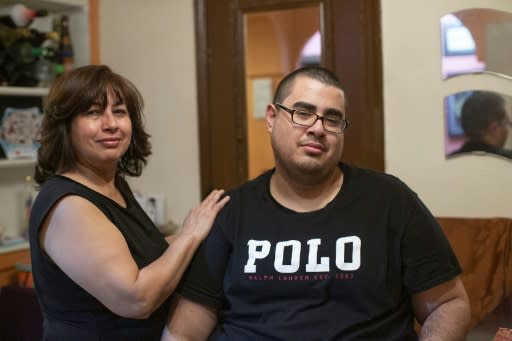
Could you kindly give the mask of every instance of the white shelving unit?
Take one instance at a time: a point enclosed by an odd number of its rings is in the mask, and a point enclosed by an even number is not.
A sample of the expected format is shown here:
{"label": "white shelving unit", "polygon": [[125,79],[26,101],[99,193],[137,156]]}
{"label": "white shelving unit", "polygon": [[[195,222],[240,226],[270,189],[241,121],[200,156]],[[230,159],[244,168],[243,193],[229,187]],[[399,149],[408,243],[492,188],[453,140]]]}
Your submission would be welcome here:
{"label": "white shelving unit", "polygon": [[16,87],[0,86],[0,96],[33,96],[40,97],[45,96],[47,95],[49,90],[48,88],[26,87]]}
{"label": "white shelving unit", "polygon": [[36,163],[34,159],[16,159],[10,160],[2,159],[4,160],[0,160],[0,169],[15,168],[30,166],[32,166]]}
{"label": "white shelving unit", "polygon": [[[22,3],[31,8],[48,10],[50,16],[35,19],[30,27],[43,31],[50,31],[53,17],[57,15],[68,15],[70,19],[70,32],[74,50],[75,64],[79,66],[89,64],[90,58],[89,23],[89,0],[23,0]],[[22,229],[21,222],[23,212],[21,198],[25,175],[33,175],[35,159],[0,159],[0,231],[12,236],[19,235]],[[0,102],[4,96],[44,97],[48,95],[49,88],[13,87],[0,86]],[[19,3],[19,0],[1,0],[0,8]]]}
{"label": "white shelving unit", "polygon": [[16,0],[2,0],[1,5],[3,7],[18,3],[22,3],[31,8],[38,9],[45,9],[52,13],[58,13],[69,12],[74,10],[78,10],[80,11],[84,9],[84,7],[88,7],[88,0],[22,0],[24,1]]}

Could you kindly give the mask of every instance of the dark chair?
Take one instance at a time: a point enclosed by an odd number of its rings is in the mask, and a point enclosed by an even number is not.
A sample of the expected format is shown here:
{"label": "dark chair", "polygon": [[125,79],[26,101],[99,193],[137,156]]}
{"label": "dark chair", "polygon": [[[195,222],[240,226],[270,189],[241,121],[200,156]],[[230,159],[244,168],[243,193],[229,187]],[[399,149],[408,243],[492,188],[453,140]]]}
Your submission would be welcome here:
{"label": "dark chair", "polygon": [[31,288],[24,288],[12,285],[4,287],[0,289],[0,340],[5,341],[38,341],[42,340],[43,330],[43,319],[39,303],[36,294],[35,289]]}

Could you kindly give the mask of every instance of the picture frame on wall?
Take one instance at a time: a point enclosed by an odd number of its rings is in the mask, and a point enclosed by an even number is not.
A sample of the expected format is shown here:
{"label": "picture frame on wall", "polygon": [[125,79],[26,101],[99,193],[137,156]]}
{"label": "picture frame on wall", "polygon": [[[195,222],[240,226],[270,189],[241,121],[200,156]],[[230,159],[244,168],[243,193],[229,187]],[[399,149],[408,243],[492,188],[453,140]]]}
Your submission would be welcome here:
{"label": "picture frame on wall", "polygon": [[2,98],[0,105],[0,145],[2,149],[0,152],[0,157],[6,158],[10,160],[17,159],[36,158],[39,144],[41,125],[43,115],[42,100],[40,97],[19,96],[7,96]]}

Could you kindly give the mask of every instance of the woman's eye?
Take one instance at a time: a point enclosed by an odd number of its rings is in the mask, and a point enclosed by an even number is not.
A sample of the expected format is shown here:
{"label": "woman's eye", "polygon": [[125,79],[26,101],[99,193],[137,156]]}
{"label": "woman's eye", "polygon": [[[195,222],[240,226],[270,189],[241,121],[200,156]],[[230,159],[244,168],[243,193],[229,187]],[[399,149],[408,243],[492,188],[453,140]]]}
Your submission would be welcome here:
{"label": "woman's eye", "polygon": [[118,108],[120,109],[116,109],[115,108],[114,113],[118,115],[123,115],[127,114],[127,110],[126,109]]}
{"label": "woman's eye", "polygon": [[90,109],[85,113],[88,115],[96,115],[100,114],[100,111],[97,109]]}

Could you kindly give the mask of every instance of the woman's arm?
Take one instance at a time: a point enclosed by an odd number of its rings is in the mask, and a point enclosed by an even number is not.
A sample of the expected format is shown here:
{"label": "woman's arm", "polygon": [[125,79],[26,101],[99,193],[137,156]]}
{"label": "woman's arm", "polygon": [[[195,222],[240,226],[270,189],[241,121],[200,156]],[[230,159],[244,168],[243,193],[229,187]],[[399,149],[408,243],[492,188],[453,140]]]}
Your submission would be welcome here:
{"label": "woman's arm", "polygon": [[229,197],[221,198],[223,191],[213,191],[201,204],[190,211],[181,230],[175,237],[172,243],[160,258],[140,270],[131,255],[127,243],[120,232],[97,207],[87,200],[78,196],[68,196],[61,200],[49,214],[41,230],[40,240],[45,251],[51,258],[70,278],[96,298],[113,312],[121,316],[132,318],[146,318],[173,292],[201,241],[206,237],[217,214],[228,201]]}

